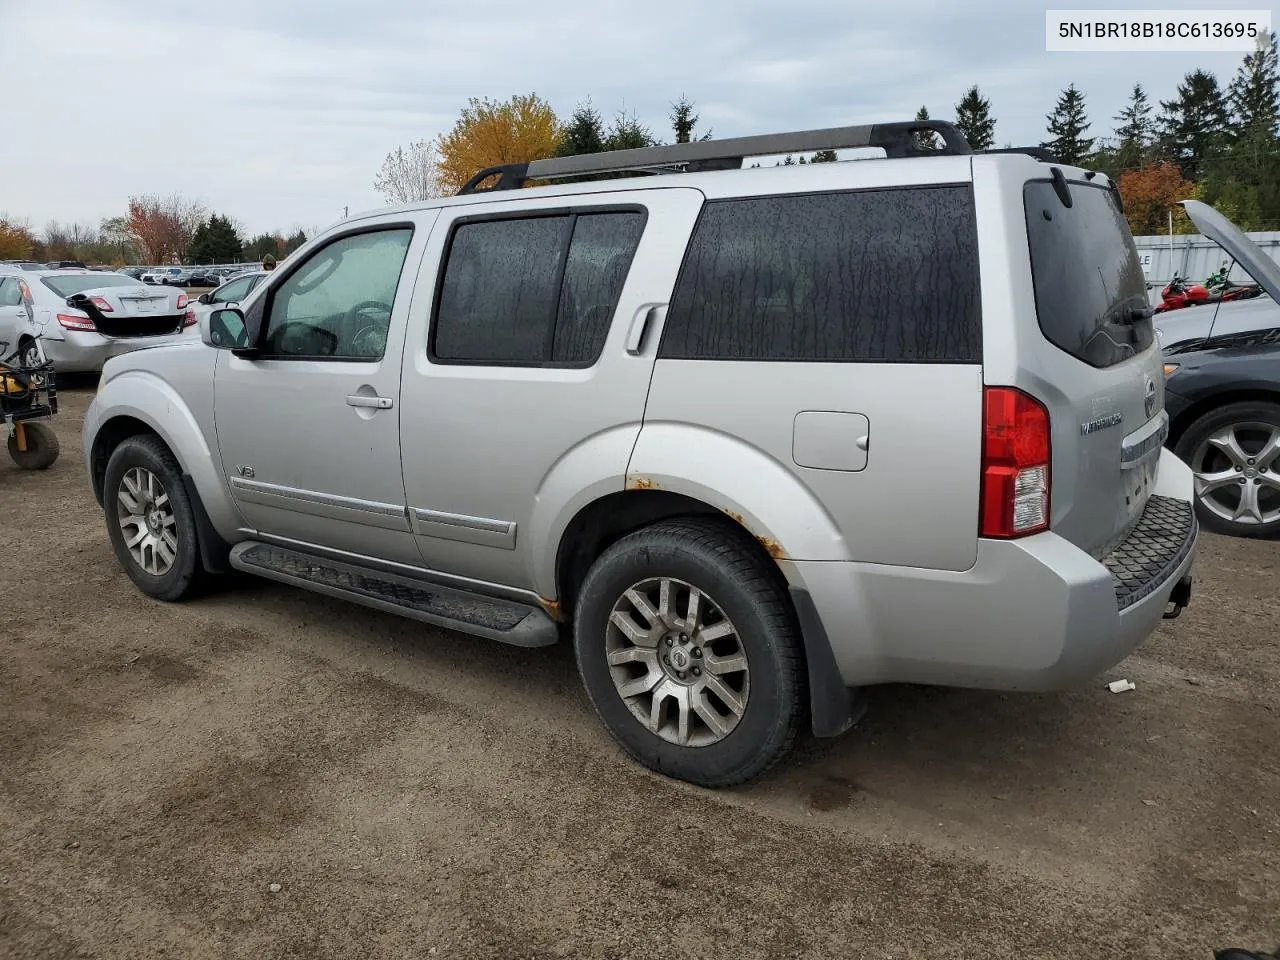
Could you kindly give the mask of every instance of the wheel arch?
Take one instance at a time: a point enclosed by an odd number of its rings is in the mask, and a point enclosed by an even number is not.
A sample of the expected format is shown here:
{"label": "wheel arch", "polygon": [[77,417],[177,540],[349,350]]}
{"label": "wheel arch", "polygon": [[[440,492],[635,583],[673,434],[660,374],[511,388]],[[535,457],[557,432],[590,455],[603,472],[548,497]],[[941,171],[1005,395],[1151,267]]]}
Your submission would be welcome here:
{"label": "wheel arch", "polygon": [[203,513],[209,530],[216,533],[220,540],[229,542],[241,524],[221,474],[221,460],[215,448],[211,449],[196,417],[178,392],[169,384],[152,374],[141,371],[128,371],[102,384],[86,418],[83,436],[86,460],[95,497],[101,506],[105,494],[103,488],[106,466],[113,450],[129,437],[144,434],[154,435],[165,445],[178,462],[186,486]]}
{"label": "wheel arch", "polygon": [[1252,387],[1240,388],[1236,387],[1211,393],[1198,398],[1172,420],[1170,426],[1169,444],[1171,448],[1177,445],[1190,427],[1200,418],[1216,409],[1233,403],[1244,402],[1262,402],[1280,405],[1280,389],[1268,389],[1264,387]]}
{"label": "wheel arch", "polygon": [[865,698],[844,685],[826,631],[805,585],[790,581],[790,564],[778,564],[780,548],[775,539],[754,533],[735,509],[716,506],[692,495],[645,486],[643,478],[629,478],[626,490],[601,496],[580,509],[567,524],[559,540],[555,555],[556,600],[542,600],[549,613],[561,621],[571,621],[577,595],[590,567],[608,547],[629,534],[668,519],[693,516],[714,518],[728,531],[743,530],[751,536],[742,538],[763,562],[773,566],[787,590],[797,628],[802,641],[812,733],[818,737],[835,737],[853,725],[865,709]]}

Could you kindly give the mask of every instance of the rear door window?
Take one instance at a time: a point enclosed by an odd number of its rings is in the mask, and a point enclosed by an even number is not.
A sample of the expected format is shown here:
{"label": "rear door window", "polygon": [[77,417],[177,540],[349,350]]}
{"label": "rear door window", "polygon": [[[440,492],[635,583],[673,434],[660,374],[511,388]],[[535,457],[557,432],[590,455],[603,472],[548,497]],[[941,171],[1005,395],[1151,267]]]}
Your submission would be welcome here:
{"label": "rear door window", "polygon": [[661,358],[843,362],[981,362],[980,285],[972,187],[960,184],[712,201],[706,205],[693,237],[670,305],[660,354]]}
{"label": "rear door window", "polygon": [[1112,190],[1106,186],[1080,183],[1068,184],[1073,206],[1066,207],[1055,192],[1051,180],[1029,181],[1024,188],[1024,203],[1037,314],[1040,329],[1049,342],[1086,363],[1099,368],[1117,364],[1146,350],[1155,339],[1151,319],[1134,320],[1133,310],[1148,307],[1145,279],[1131,232]]}
{"label": "rear door window", "polygon": [[583,367],[593,365],[601,354],[625,280],[643,231],[646,215],[640,210],[605,211],[464,221],[455,228],[446,254],[430,353],[436,361],[467,364]]}

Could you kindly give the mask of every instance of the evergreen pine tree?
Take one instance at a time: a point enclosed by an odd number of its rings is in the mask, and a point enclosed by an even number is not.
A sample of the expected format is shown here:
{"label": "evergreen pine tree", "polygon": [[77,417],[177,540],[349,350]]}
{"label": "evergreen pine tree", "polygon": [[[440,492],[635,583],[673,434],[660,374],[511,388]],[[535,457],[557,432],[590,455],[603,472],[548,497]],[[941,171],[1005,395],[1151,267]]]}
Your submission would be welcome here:
{"label": "evergreen pine tree", "polygon": [[1277,40],[1274,32],[1260,37],[1256,49],[1246,56],[1230,85],[1227,96],[1231,114],[1234,138],[1242,138],[1253,132],[1274,139],[1277,135],[1280,106],[1277,99],[1278,67]]}
{"label": "evergreen pine tree", "polygon": [[976,85],[968,89],[956,107],[956,125],[975,151],[988,149],[993,146],[995,121],[990,115],[990,102],[981,96],[979,89]]}
{"label": "evergreen pine tree", "polygon": [[1053,112],[1046,117],[1050,136],[1042,145],[1064,163],[1070,165],[1083,165],[1093,148],[1094,139],[1083,136],[1090,126],[1085,113],[1084,95],[1071,83],[1059,97]]}
{"label": "evergreen pine tree", "polygon": [[565,128],[557,154],[559,157],[602,152],[604,148],[605,133],[601,116],[589,99],[578,104]]}
{"label": "evergreen pine tree", "polygon": [[[695,104],[682,94],[679,100],[672,104],[672,112],[670,117],[675,135],[675,143],[689,143],[694,139],[693,132],[700,118],[693,112]],[[701,141],[710,140],[713,133],[709,130],[695,139]]]}
{"label": "evergreen pine tree", "polygon": [[1178,163],[1186,179],[1194,181],[1200,177],[1205,161],[1219,153],[1227,138],[1228,118],[1226,101],[1214,75],[1201,68],[1187,74],[1177,89],[1177,97],[1171,101],[1161,101],[1162,111],[1158,122],[1160,143],[1164,152]]}
{"label": "evergreen pine tree", "polygon": [[1114,119],[1119,123],[1115,133],[1118,143],[1115,162],[1119,169],[1133,169],[1142,165],[1154,135],[1155,129],[1152,117],[1152,106],[1141,84],[1135,84],[1127,104]]}
{"label": "evergreen pine tree", "polygon": [[[931,132],[926,133],[918,133],[914,135],[916,141],[920,149],[927,150],[938,149],[938,139],[937,135]],[[927,121],[931,119],[927,107],[922,105],[917,112],[914,119],[918,122]]]}

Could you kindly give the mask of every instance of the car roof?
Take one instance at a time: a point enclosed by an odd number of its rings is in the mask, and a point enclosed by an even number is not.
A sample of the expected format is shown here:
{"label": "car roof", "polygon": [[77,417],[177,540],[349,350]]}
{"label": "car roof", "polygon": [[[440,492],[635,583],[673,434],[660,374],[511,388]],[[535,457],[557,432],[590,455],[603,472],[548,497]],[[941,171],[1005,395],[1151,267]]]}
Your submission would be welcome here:
{"label": "car roof", "polygon": [[[322,232],[358,221],[426,210],[517,201],[586,196],[601,193],[683,188],[701,191],[707,200],[888,187],[973,182],[976,170],[993,171],[1002,179],[1021,182],[1048,178],[1050,165],[1020,152],[927,157],[850,159],[832,163],[776,165],[717,171],[662,173],[504,190],[493,189],[358,212],[326,228]],[[1099,187],[1111,183],[1104,174],[1060,163],[1056,165],[1070,181],[1088,175]]]}

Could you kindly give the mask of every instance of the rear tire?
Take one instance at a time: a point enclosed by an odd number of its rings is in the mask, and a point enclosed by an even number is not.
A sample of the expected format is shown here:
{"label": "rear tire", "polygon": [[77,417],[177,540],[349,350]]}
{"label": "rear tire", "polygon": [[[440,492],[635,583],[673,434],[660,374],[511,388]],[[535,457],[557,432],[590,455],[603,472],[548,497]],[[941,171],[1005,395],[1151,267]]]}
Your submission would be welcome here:
{"label": "rear tire", "polygon": [[179,601],[197,594],[205,575],[200,556],[195,516],[175,457],[158,437],[143,434],[128,437],[113,450],[105,472],[103,503],[110,541],[119,563],[143,594],[165,601]]}
{"label": "rear tire", "polygon": [[18,356],[18,365],[24,367],[38,367],[42,362],[41,352],[36,341],[29,337],[24,337],[19,341]]}
{"label": "rear tire", "polygon": [[25,440],[26,451],[19,449],[16,434],[10,434],[7,443],[9,455],[21,469],[32,470],[45,470],[59,458],[60,446],[56,433],[46,424],[37,422],[26,422],[22,424]]}
{"label": "rear tire", "polygon": [[[804,718],[807,696],[801,640],[782,576],[745,532],[724,522],[691,518],[665,521],[622,538],[594,562],[579,593],[574,622],[574,642],[580,674],[592,704],[609,732],[630,756],[655,771],[705,787],[725,788],[757,778],[788,752]],[[696,613],[689,608],[692,590],[699,596]]]}
{"label": "rear tire", "polygon": [[1197,516],[1204,528],[1217,533],[1244,538],[1280,538],[1280,405],[1261,401],[1243,401],[1228,404],[1205,413],[1186,429],[1175,445],[1175,454],[1190,466],[1195,475],[1196,507]]}

